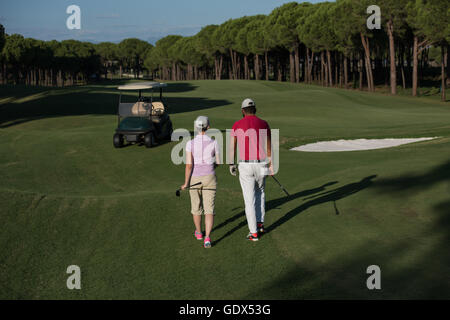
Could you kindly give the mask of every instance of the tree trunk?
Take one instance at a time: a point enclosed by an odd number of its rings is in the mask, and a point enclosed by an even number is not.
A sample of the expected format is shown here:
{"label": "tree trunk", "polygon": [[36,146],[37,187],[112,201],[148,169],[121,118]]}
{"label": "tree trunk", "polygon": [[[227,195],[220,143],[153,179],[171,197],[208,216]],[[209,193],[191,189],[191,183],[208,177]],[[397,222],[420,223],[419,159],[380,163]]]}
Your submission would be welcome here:
{"label": "tree trunk", "polygon": [[444,45],[441,45],[441,101],[445,102],[446,100],[446,80],[445,63],[447,59],[447,54],[449,53],[445,51],[445,49]]}
{"label": "tree trunk", "polygon": [[404,66],[405,46],[402,44],[399,49],[398,51],[399,53],[398,61],[399,61],[400,70],[402,78],[402,87],[404,91],[406,88],[406,79],[404,70]]}
{"label": "tree trunk", "polygon": [[359,90],[363,90],[363,59],[361,55],[360,54],[359,64],[358,62],[359,78]]}
{"label": "tree trunk", "polygon": [[344,70],[343,69],[344,73],[344,88],[347,89],[348,87],[348,59],[344,54],[344,62],[343,66]]}
{"label": "tree trunk", "polygon": [[361,37],[361,41],[363,45],[365,58],[366,78],[367,78],[368,90],[370,91],[374,91],[374,84],[372,72],[370,54],[370,48],[368,38],[364,36],[361,31],[360,35]]}
{"label": "tree trunk", "polygon": [[218,68],[218,63],[219,65],[218,61],[218,57],[216,55],[215,57],[215,79],[218,80],[219,80],[218,77],[219,73]]}
{"label": "tree trunk", "polygon": [[418,82],[418,37],[416,36],[414,36],[413,53],[413,65],[412,84],[412,96],[417,96]]}
{"label": "tree trunk", "polygon": [[239,60],[237,54],[237,52],[235,51],[233,51],[234,55],[234,64],[235,62],[234,71],[234,75],[233,75],[235,80],[239,79]]}
{"label": "tree trunk", "polygon": [[329,50],[326,50],[327,58],[328,71],[328,75],[329,85],[332,86],[333,86],[332,70],[331,61],[331,54]]}
{"label": "tree trunk", "polygon": [[[313,77],[314,59],[314,52],[308,48],[307,49],[307,58],[306,56],[307,62],[307,69],[308,69],[306,74],[307,78],[307,83],[312,84],[313,80],[314,80]],[[309,53],[310,51],[311,55],[310,57]]]}
{"label": "tree trunk", "polygon": [[290,51],[289,57],[290,59],[290,66],[289,64],[290,70],[290,75],[289,73],[290,78],[290,82],[295,82],[295,62],[294,51]]}
{"label": "tree trunk", "polygon": [[172,64],[172,76],[171,80],[174,81],[178,80],[177,79],[176,76],[177,78],[176,69],[176,65],[174,61]]}
{"label": "tree trunk", "polygon": [[402,62],[401,69],[402,81],[402,85],[403,89],[406,89],[406,80],[405,76],[403,63],[404,63],[403,59],[401,59],[401,64]]}
{"label": "tree trunk", "polygon": [[395,48],[393,24],[392,20],[388,20],[387,25],[387,31],[389,39],[390,64],[390,78],[391,94],[395,94],[397,93],[396,84],[396,75],[395,54]]}
{"label": "tree trunk", "polygon": [[334,65],[335,73],[334,82],[337,87],[338,85],[338,77],[339,69],[338,71],[339,65],[338,61],[339,61],[338,53],[335,50],[334,59]]}
{"label": "tree trunk", "polygon": [[305,72],[304,81],[305,83],[309,83],[310,79],[310,71],[309,50],[310,52],[309,48],[306,48],[305,66]]}
{"label": "tree trunk", "polygon": [[257,54],[255,54],[254,59],[254,68],[255,76],[255,80],[260,80],[260,70],[259,65],[260,67],[259,55]]}
{"label": "tree trunk", "polygon": [[281,59],[279,55],[277,57],[277,81],[282,82],[283,80],[283,68]]}
{"label": "tree trunk", "polygon": [[237,54],[237,52],[235,52],[236,69],[236,73],[235,78],[238,79],[242,79],[241,64],[240,60],[240,55]]}
{"label": "tree trunk", "polygon": [[299,52],[299,47],[298,43],[295,47],[294,53],[295,63],[295,82],[298,83],[300,82],[300,69]]}
{"label": "tree trunk", "polygon": [[248,60],[248,56],[246,55],[244,55],[244,76],[245,80],[249,80],[249,71]]}
{"label": "tree trunk", "polygon": [[219,80],[223,79],[222,78],[223,62],[223,55],[220,55],[220,57],[218,65],[218,74],[216,75],[216,79]]}
{"label": "tree trunk", "polygon": [[324,53],[322,50],[321,55],[321,85],[324,86],[328,86],[328,69],[324,60]]}
{"label": "tree trunk", "polygon": [[265,51],[265,76],[267,82],[269,79],[269,66],[268,51]]}
{"label": "tree trunk", "polygon": [[[450,48],[450,45],[447,45],[447,51],[446,55],[447,59],[446,58],[447,70],[446,79],[448,80],[448,75],[449,77],[450,71],[450,56],[449,52]],[[446,86],[448,83],[448,81],[447,81],[446,82]]]}
{"label": "tree trunk", "polygon": [[235,79],[236,69],[235,60],[235,56],[233,51],[230,47],[229,52],[230,50],[231,64],[231,72],[230,79]]}

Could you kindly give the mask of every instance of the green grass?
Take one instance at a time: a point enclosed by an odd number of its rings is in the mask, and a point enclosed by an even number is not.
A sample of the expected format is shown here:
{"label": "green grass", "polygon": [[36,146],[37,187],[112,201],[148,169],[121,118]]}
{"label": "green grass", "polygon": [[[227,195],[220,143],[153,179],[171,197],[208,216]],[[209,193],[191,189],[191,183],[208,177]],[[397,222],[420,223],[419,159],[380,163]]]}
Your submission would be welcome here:
{"label": "green grass", "polygon": [[[197,115],[208,115],[214,128],[227,129],[240,117],[240,101],[249,96],[256,100],[259,115],[280,131],[280,170],[277,176],[293,196],[286,199],[274,181],[268,180],[266,226],[269,232],[257,243],[245,242],[247,229],[239,183],[223,166],[217,170],[219,186],[213,248],[207,251],[192,237],[193,227],[188,194],[176,199],[174,192],[183,181],[184,167],[172,164],[170,154],[174,141],[151,149],[134,145],[118,150],[112,147],[112,136],[117,123],[115,114],[118,96],[115,83],[59,89],[12,87],[0,87],[0,214],[2,225],[0,237],[0,298],[45,299],[275,299],[359,298],[366,299],[393,298],[450,298],[450,258],[449,254],[450,232],[450,105],[430,99],[393,96],[285,83],[250,81],[196,81],[171,84],[166,95],[175,128],[191,129]],[[288,151],[290,147],[321,140],[349,138],[419,137],[440,136],[435,140],[379,150],[336,153],[307,153]],[[382,291],[369,291],[366,287],[366,268],[373,264],[380,265],[382,274]],[[65,269],[72,264],[80,266],[82,274],[82,290],[67,290]]]}

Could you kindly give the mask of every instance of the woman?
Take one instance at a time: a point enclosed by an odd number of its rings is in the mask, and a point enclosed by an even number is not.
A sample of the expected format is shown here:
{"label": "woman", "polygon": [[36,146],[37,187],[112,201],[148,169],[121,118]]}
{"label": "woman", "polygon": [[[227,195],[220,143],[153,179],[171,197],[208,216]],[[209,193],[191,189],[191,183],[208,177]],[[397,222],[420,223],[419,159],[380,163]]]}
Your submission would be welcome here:
{"label": "woman", "polygon": [[214,208],[217,182],[215,172],[215,167],[219,162],[219,150],[217,142],[209,137],[205,134],[209,127],[209,118],[204,116],[200,116],[194,121],[194,126],[197,133],[194,139],[188,142],[186,146],[186,159],[185,182],[181,187],[182,190],[187,189],[192,185],[199,184],[190,188],[191,210],[195,227],[194,235],[197,240],[203,240],[203,235],[201,228],[202,213],[205,215],[205,229],[204,248],[211,248],[211,242],[210,235],[213,225],[214,217],[215,213]]}

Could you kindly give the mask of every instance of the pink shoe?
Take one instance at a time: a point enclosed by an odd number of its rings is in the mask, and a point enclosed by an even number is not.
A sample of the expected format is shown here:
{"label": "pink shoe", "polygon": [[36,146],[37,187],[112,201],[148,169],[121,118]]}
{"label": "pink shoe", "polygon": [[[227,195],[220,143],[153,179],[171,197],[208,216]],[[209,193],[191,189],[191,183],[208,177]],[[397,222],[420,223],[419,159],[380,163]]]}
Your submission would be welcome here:
{"label": "pink shoe", "polygon": [[205,237],[204,244],[204,248],[211,248],[211,242],[210,237]]}
{"label": "pink shoe", "polygon": [[194,233],[194,237],[198,240],[202,240],[203,238],[203,236],[202,232],[198,232],[196,230]]}

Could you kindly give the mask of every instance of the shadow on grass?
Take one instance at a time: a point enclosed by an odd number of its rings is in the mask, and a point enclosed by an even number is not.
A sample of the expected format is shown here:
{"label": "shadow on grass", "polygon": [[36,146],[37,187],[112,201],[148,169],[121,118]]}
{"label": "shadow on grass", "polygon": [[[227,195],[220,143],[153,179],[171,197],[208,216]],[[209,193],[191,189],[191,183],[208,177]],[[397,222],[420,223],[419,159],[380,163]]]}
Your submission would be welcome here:
{"label": "shadow on grass", "polygon": [[347,197],[356,193],[371,186],[373,182],[372,180],[378,176],[377,175],[373,175],[366,177],[357,182],[348,184],[333,190],[321,193],[307,198],[303,200],[314,198],[308,201],[297,207],[291,210],[281,217],[267,228],[266,233],[268,233],[274,230],[281,225],[285,223],[293,218],[310,207],[328,202],[334,202]]}
{"label": "shadow on grass", "polygon": [[[450,216],[448,212],[450,201],[438,205],[433,207],[437,217],[436,221],[423,231],[414,235],[415,241],[400,238],[392,244],[380,246],[375,242],[362,243],[343,256],[326,263],[320,263],[320,273],[306,260],[295,261],[297,262],[280,276],[270,282],[262,289],[248,296],[238,297],[242,299],[368,299],[450,299],[450,281],[447,275],[447,271],[450,265],[450,256],[448,252],[448,243],[450,243]],[[377,264],[381,269],[381,290],[367,290],[366,281],[369,276],[366,272],[367,266]],[[427,251],[423,252],[423,248],[418,248],[416,242],[431,236],[439,241],[429,246]],[[407,262],[399,265],[399,261],[407,257],[416,258]],[[417,256],[417,251],[422,251],[421,255]]]}
{"label": "shadow on grass", "polygon": [[[378,246],[373,242],[362,243],[341,257],[321,264],[319,273],[307,260],[298,261],[279,277],[273,280],[261,290],[248,296],[240,297],[240,299],[378,299],[450,299],[450,281],[446,275],[449,265],[448,244],[450,240],[449,232],[450,228],[450,215],[441,213],[437,221],[431,225],[427,230],[414,236],[416,240],[427,237],[431,234],[440,237],[440,241],[432,246],[418,258],[407,263],[399,265],[399,257],[417,257],[416,251],[419,250],[415,241],[401,239],[387,246]],[[381,290],[367,290],[366,281],[369,276],[366,272],[367,267],[374,264],[381,268]]]}
{"label": "shadow on grass", "polygon": [[[288,197],[283,197],[271,200],[266,202],[266,212],[270,211],[271,209],[275,209],[279,206],[283,204],[301,197],[325,190],[326,187],[337,183],[337,181],[333,181],[325,184],[319,187],[312,189],[301,191],[291,195]],[[234,221],[245,215],[245,211],[242,211],[229,218],[215,227],[214,227],[212,231],[216,231]],[[215,241],[217,242],[227,236],[232,234],[236,230],[232,230],[220,239]],[[247,225],[246,219],[243,223],[243,225]],[[240,208],[238,207],[232,210]]]}
{"label": "shadow on grass", "polygon": [[[311,271],[311,266],[305,261],[299,261],[285,273],[264,287],[260,294],[265,299],[306,299],[310,298],[319,299],[450,299],[450,279],[446,276],[450,263],[450,256],[448,252],[448,245],[450,241],[450,198],[429,207],[433,213],[430,220],[429,226],[413,236],[416,241],[400,238],[396,241],[387,245],[379,246],[374,242],[362,243],[350,252],[346,252],[345,257],[321,266],[321,273]],[[400,194],[405,193],[413,194],[432,187],[439,183],[450,183],[450,161],[447,161],[424,173],[412,173],[393,178],[378,179],[371,184],[369,177],[356,184],[351,184],[338,189],[307,197],[305,200],[314,199],[288,213],[272,226],[276,226],[288,220],[306,208],[316,204],[347,196],[369,186],[379,192],[396,197]],[[372,264],[378,264],[382,271],[382,289],[370,291],[365,286],[368,276],[365,272],[367,267]],[[407,256],[415,259],[399,266],[399,259],[405,260]],[[428,241],[427,251],[423,251],[423,243],[426,239],[433,239]],[[252,293],[251,297],[255,299],[262,298],[256,293]],[[417,245],[418,240],[421,245]]]}
{"label": "shadow on grass", "polygon": [[[2,86],[0,92],[0,99],[10,99],[3,103],[0,108],[0,128],[5,128],[35,120],[47,118],[69,116],[94,115],[113,115],[117,114],[119,95],[119,91],[112,93],[111,88],[94,86],[63,88],[60,89],[50,88],[6,87]],[[188,112],[214,108],[231,104],[231,102],[226,100],[217,100],[198,97],[165,97],[169,114]],[[182,92],[191,90],[195,90],[195,87],[187,83],[176,83],[171,87],[170,92]]]}
{"label": "shadow on grass", "polygon": [[[281,225],[287,222],[310,207],[328,202],[333,202],[349,196],[358,192],[370,186],[376,175],[371,175],[357,182],[348,184],[338,188],[307,198],[305,199],[315,198],[289,211],[265,229],[267,233],[271,232]],[[313,195],[319,192],[324,191],[326,187],[336,184],[338,181],[333,181],[316,188],[295,193],[288,197],[284,197],[269,201],[266,204],[266,212],[290,201],[303,197]],[[236,226],[227,232],[220,238],[212,242],[216,246],[219,242],[228,237],[238,230],[247,225],[246,218]],[[245,216],[245,211],[241,211],[232,217],[223,222],[214,228],[213,231],[217,230],[240,218]]]}
{"label": "shadow on grass", "polygon": [[432,186],[434,184],[446,181],[450,181],[450,160],[422,174],[409,174],[394,178],[386,179],[379,179],[375,185],[379,192],[385,193],[400,192],[412,192],[419,191]]}

